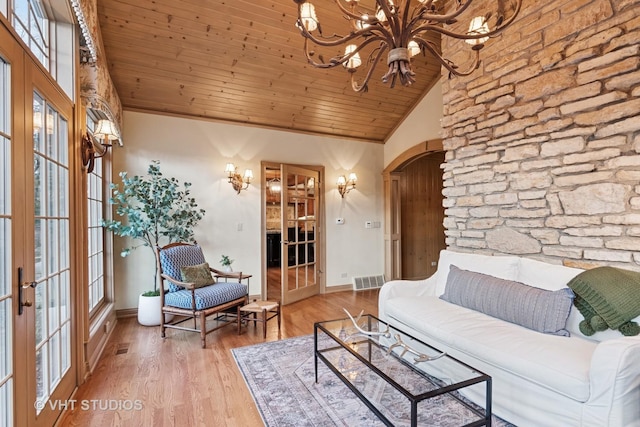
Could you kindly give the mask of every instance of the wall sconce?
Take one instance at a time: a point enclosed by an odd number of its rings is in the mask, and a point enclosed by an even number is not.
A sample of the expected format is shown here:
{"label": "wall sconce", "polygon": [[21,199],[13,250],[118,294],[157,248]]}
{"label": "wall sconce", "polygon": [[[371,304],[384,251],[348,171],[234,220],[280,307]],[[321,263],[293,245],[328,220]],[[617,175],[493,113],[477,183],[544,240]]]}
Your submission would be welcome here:
{"label": "wall sconce", "polygon": [[[113,122],[102,119],[104,120],[99,120],[94,130],[93,134],[87,133],[83,135],[81,151],[82,157],[82,163],[85,168],[86,166],[87,173],[91,173],[93,171],[96,159],[104,156],[112,145],[111,141],[119,140],[120,136]],[[120,140],[118,145],[122,146],[122,142]]]}
{"label": "wall sconce", "polygon": [[225,170],[228,176],[228,181],[232,186],[235,191],[240,194],[241,190],[245,190],[249,188],[250,183],[253,178],[253,174],[251,169],[246,169],[243,177],[238,173],[236,166],[232,163],[227,163]]}
{"label": "wall sconce", "polygon": [[356,187],[357,177],[355,173],[351,172],[349,175],[348,181],[343,174],[339,176],[337,182],[338,190],[342,198],[344,198],[344,195]]}

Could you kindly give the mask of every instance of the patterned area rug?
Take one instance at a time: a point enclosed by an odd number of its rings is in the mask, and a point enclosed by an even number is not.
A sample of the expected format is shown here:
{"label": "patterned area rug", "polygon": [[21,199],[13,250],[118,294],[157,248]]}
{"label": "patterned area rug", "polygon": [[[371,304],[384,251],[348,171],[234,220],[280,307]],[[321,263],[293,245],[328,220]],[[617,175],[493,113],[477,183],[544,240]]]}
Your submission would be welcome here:
{"label": "patterned area rug", "polygon": [[[376,416],[322,361],[318,361],[319,371],[317,384],[314,376],[313,335],[299,337],[233,349],[232,353],[248,385],[266,426],[331,426],[368,427],[384,425]],[[455,399],[445,397],[441,399],[430,399],[419,404],[418,425],[447,427],[464,425],[479,418],[470,410],[460,409],[461,405],[452,403]],[[372,396],[376,398],[376,405],[386,405],[390,409],[382,411],[397,426],[410,426],[409,401],[393,394],[395,390],[374,382],[367,384]],[[494,416],[491,425],[501,427],[514,426]]]}

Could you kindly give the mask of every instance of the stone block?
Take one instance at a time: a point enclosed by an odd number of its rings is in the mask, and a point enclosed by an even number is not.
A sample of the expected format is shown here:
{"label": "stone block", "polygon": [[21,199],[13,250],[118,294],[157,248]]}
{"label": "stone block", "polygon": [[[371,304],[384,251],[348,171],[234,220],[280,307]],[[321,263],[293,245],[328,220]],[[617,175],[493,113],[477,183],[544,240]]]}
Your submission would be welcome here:
{"label": "stone block", "polygon": [[560,244],[563,246],[573,246],[585,248],[602,248],[604,244],[603,238],[576,237],[572,236],[560,236]]}
{"label": "stone block", "polygon": [[545,107],[541,100],[536,100],[536,101],[515,105],[507,110],[515,119],[521,119],[526,117],[530,117],[534,116]]}
{"label": "stone block", "polygon": [[552,157],[580,152],[585,148],[585,141],[584,137],[578,136],[575,137],[546,142],[541,145],[540,153],[542,157]]}
{"label": "stone block", "polygon": [[585,163],[605,160],[620,156],[621,152],[620,148],[607,148],[607,149],[567,155],[563,159],[563,163],[567,165],[578,163]]}
{"label": "stone block", "polygon": [[599,109],[606,105],[626,99],[627,95],[623,92],[612,92],[598,96],[560,106],[561,113],[567,115],[588,110]]}
{"label": "stone block", "polygon": [[500,218],[482,218],[480,219],[472,219],[468,220],[467,225],[467,229],[492,229],[504,223],[504,220]]}
{"label": "stone block", "polygon": [[541,249],[541,245],[538,240],[535,239],[530,236],[512,229],[503,227],[486,232],[486,243],[489,248],[495,250],[505,253],[522,255],[527,254],[540,253]]}
{"label": "stone block", "polygon": [[570,102],[582,99],[586,99],[601,94],[602,82],[595,81],[584,85],[577,86],[573,85],[568,86],[561,92],[545,100],[545,106],[550,107],[564,105]]}
{"label": "stone block", "polygon": [[504,155],[501,160],[505,162],[517,161],[538,156],[540,150],[538,145],[524,145],[506,149]]}
{"label": "stone block", "polygon": [[552,178],[547,171],[543,172],[515,173],[511,175],[511,180],[510,185],[513,190],[529,190],[535,188],[539,189],[542,188],[548,188],[552,182]]}
{"label": "stone block", "polygon": [[480,170],[476,171],[457,175],[453,178],[456,185],[461,185],[474,184],[486,182],[491,182],[495,176],[495,172],[492,170]]}
{"label": "stone block", "polygon": [[514,204],[518,202],[518,193],[500,193],[498,194],[487,194],[484,198],[484,203],[488,205],[507,205]]}
{"label": "stone block", "polygon": [[468,196],[458,197],[456,200],[456,206],[461,207],[472,207],[483,206],[484,204],[483,197],[480,195],[476,195],[474,196]]}
{"label": "stone block", "polygon": [[576,175],[559,176],[554,179],[554,183],[558,186],[562,187],[565,186],[570,186],[583,185],[591,183],[610,180],[613,175],[613,173],[609,171],[604,171],[600,172],[595,172]]}
{"label": "stone block", "polygon": [[622,215],[611,215],[602,217],[602,222],[607,224],[630,225],[640,225],[640,214],[636,213],[630,213]]}
{"label": "stone block", "polygon": [[552,175],[580,174],[579,173],[591,172],[596,169],[595,165],[591,164],[576,164],[578,165],[564,166],[566,167],[555,168],[550,171]]}
{"label": "stone block", "polygon": [[556,246],[544,246],[542,249],[542,253],[546,255],[559,257],[564,258],[569,258],[578,259],[582,258],[582,249],[576,248],[571,248]]}
{"label": "stone block", "polygon": [[546,194],[547,194],[546,190],[534,190],[532,191],[522,191],[518,193],[518,196],[520,200],[525,200],[540,199],[545,198]]}
{"label": "stone block", "polygon": [[613,64],[616,64],[627,58],[639,56],[640,51],[640,47],[636,44],[612,51],[592,59],[580,62],[578,66],[578,72],[581,73]]}
{"label": "stone block", "polygon": [[632,117],[605,126],[596,132],[595,137],[600,138],[607,137],[613,135],[619,135],[637,132],[639,125],[638,121],[639,121],[638,117]]}
{"label": "stone block", "polygon": [[543,200],[540,199],[536,200],[524,200],[520,201],[520,206],[525,209],[533,209],[546,208],[547,204],[546,200]]}
{"label": "stone block", "polygon": [[586,84],[595,81],[603,81],[612,77],[630,72],[636,71],[639,67],[640,63],[640,58],[636,57],[631,57],[617,63],[611,64],[607,67],[595,69],[593,70],[578,74],[576,81],[578,85]]}
{"label": "stone block", "polygon": [[507,218],[544,218],[550,215],[550,209],[508,209],[504,208],[499,210],[500,217]]}
{"label": "stone block", "polygon": [[522,170],[525,171],[543,169],[549,169],[549,168],[561,166],[562,163],[560,159],[554,158],[555,159],[539,160],[529,161],[525,161],[520,164]]}
{"label": "stone block", "polygon": [[615,237],[623,235],[623,228],[618,226],[601,226],[599,227],[570,228],[563,229],[563,233],[573,236],[592,236],[611,237]]}
{"label": "stone block", "polygon": [[578,114],[574,116],[575,123],[579,125],[588,125],[609,123],[635,115],[637,121],[637,115],[640,110],[640,99],[633,99],[598,108],[597,111],[595,111]]}
{"label": "stone block", "polygon": [[478,207],[469,209],[469,215],[474,218],[489,218],[498,217],[499,209],[500,208],[491,206],[492,207]]}
{"label": "stone block", "polygon": [[552,228],[563,229],[571,227],[573,228],[578,227],[587,227],[597,225],[601,225],[602,221],[600,217],[592,216],[571,216],[560,215],[556,216],[551,216],[545,219],[545,226]]}
{"label": "stone block", "polygon": [[612,147],[616,147],[625,146],[627,138],[624,136],[615,136],[607,138],[598,139],[588,142],[587,148],[592,149],[598,149]]}
{"label": "stone block", "polygon": [[507,219],[504,224],[508,227],[520,229],[525,228],[529,228],[538,229],[544,227],[544,219]]}
{"label": "stone block", "polygon": [[640,252],[640,238],[628,237],[629,238],[617,239],[610,239],[605,242],[605,247],[609,249],[623,250],[627,250],[636,252]]}
{"label": "stone block", "polygon": [[558,195],[562,204],[565,214],[570,215],[590,215],[608,213],[619,213],[625,211],[628,198],[628,193],[631,189],[626,185],[610,183],[601,183],[599,184],[585,185],[571,191],[560,191]]}
{"label": "stone block", "polygon": [[536,100],[550,96],[563,91],[565,88],[575,86],[575,80],[572,74],[566,72],[566,70],[559,69],[541,73],[535,77],[522,82],[516,86],[515,94],[517,99],[522,99],[526,101]]}
{"label": "stone block", "polygon": [[504,181],[495,182],[483,184],[469,185],[468,190],[469,194],[488,194],[492,193],[505,191],[508,187],[508,183]]}
{"label": "stone block", "polygon": [[632,261],[631,253],[627,252],[621,252],[609,250],[595,250],[589,249],[584,251],[583,256],[585,259],[592,260],[604,261],[613,262],[623,262],[627,263]]}
{"label": "stone block", "polygon": [[545,134],[564,129],[574,124],[574,119],[570,117],[565,118],[545,121],[542,122],[542,123],[529,127],[525,129],[525,134],[529,136]]}
{"label": "stone block", "polygon": [[461,247],[468,248],[486,248],[487,246],[485,240],[473,239],[465,239],[460,238],[456,239],[456,245]]}
{"label": "stone block", "polygon": [[557,230],[537,229],[530,230],[531,236],[535,238],[543,244],[549,244],[553,245],[559,243],[559,238],[560,234]]}
{"label": "stone block", "polygon": [[[605,167],[612,169],[623,168],[636,167],[640,167],[640,155],[627,155],[608,160],[605,163]],[[640,119],[639,124],[640,126]]]}

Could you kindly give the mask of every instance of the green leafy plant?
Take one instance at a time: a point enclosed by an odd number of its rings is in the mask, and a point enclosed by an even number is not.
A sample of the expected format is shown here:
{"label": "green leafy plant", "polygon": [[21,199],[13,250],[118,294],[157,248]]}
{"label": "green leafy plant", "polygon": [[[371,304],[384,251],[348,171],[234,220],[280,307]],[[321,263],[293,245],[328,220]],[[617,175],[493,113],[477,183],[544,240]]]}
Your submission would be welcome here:
{"label": "green leafy plant", "polygon": [[[193,229],[204,216],[205,211],[198,206],[194,198],[190,196],[190,183],[186,182],[180,185],[177,179],[165,177],[161,172],[159,161],[152,161],[147,170],[147,176],[137,176],[129,177],[125,171],[119,174],[122,181],[122,185],[115,183],[111,184],[112,196],[109,202],[115,206],[115,215],[125,218],[125,222],[118,220],[103,220],[101,225],[116,235],[122,237],[128,237],[141,243],[126,248],[121,252],[121,256],[126,257],[134,250],[141,246],[146,246],[151,248],[158,257],[154,248],[174,242],[194,242],[194,236]],[[158,293],[158,263],[156,258],[156,269],[154,279],[154,292]]]}
{"label": "green leafy plant", "polygon": [[229,267],[233,262],[233,261],[230,257],[226,255],[222,255],[221,258],[220,262],[222,266]]}

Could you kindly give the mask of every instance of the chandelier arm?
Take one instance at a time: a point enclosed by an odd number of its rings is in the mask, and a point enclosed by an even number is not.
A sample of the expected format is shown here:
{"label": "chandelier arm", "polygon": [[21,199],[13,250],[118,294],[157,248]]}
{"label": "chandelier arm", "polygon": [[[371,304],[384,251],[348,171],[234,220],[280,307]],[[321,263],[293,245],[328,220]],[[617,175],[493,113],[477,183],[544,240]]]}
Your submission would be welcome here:
{"label": "chandelier arm", "polygon": [[479,67],[480,62],[479,57],[479,50],[475,50],[476,55],[473,63],[470,68],[466,71],[462,72],[457,70],[458,67],[450,61],[442,57],[441,55],[432,44],[422,39],[418,39],[420,44],[432,54],[436,57],[443,67],[444,66],[451,73],[457,76],[468,76]]}
{"label": "chandelier arm", "polygon": [[375,26],[353,32],[346,36],[340,36],[335,34],[331,37],[340,37],[335,40],[325,40],[329,38],[320,39],[316,37],[302,26],[300,30],[304,38],[311,41],[318,46],[327,47],[332,47],[340,45],[364,35],[371,34],[375,36],[367,38],[388,39],[386,40],[393,39],[392,35],[382,27]]}
{"label": "chandelier arm", "polygon": [[[353,51],[349,55],[343,56],[339,59],[335,56],[330,58],[328,63],[321,62],[321,63],[316,62],[312,59],[308,49],[308,40],[305,39],[305,43],[304,50],[308,63],[317,68],[332,68],[345,63],[363,48],[369,44],[378,41],[386,48],[388,42],[384,39],[377,36],[373,36],[375,37],[368,38]],[[380,53],[379,53],[376,60],[380,58]]]}
{"label": "chandelier arm", "polygon": [[443,28],[439,26],[428,24],[418,27],[411,31],[411,35],[415,37],[417,34],[430,31],[439,33],[456,39],[465,40],[474,40],[488,37],[492,37],[500,33],[506,26],[512,22],[511,17],[509,22],[508,21],[507,25],[502,25],[491,31],[484,33],[475,34],[459,33],[449,30]]}
{"label": "chandelier arm", "polygon": [[[476,34],[459,33],[431,24],[426,24],[418,27],[412,30],[411,34],[414,35],[421,32],[428,31],[433,31],[452,37],[459,39],[470,40],[478,39],[488,37],[492,37],[498,34],[512,23],[514,22],[518,15],[521,8],[522,0],[516,0],[514,12],[510,17],[495,28],[486,33]],[[429,19],[440,22],[438,19],[429,18]],[[473,0],[469,0],[469,4]]]}
{"label": "chandelier arm", "polygon": [[[467,0],[459,6],[452,12],[448,14],[425,14],[421,14],[421,19],[439,22],[445,23],[449,23],[456,20],[471,4],[474,0]],[[517,0],[520,2],[523,0]]]}
{"label": "chandelier arm", "polygon": [[[342,12],[350,18],[357,20],[362,20],[362,16],[347,9],[343,6],[341,0],[333,0],[341,11]],[[371,25],[379,22],[377,19],[373,19],[371,23],[370,22]]]}
{"label": "chandelier arm", "polygon": [[355,92],[366,92],[368,89],[368,83],[377,65],[380,61],[380,59],[388,47],[387,43],[383,43],[378,52],[374,61],[368,60],[370,64],[368,71],[362,83],[358,84],[355,79],[355,72],[351,72],[351,79],[352,87]]}

